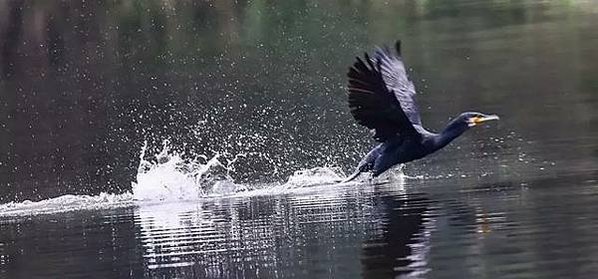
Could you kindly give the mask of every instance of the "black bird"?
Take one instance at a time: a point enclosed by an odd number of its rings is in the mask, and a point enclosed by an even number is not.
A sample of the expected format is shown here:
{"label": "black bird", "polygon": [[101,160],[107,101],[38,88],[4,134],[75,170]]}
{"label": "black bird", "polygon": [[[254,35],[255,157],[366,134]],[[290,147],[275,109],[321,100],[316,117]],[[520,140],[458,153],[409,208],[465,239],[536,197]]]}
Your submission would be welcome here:
{"label": "black bird", "polygon": [[348,100],[351,113],[358,123],[373,130],[374,134],[374,139],[380,143],[367,154],[358,165],[356,171],[344,181],[350,181],[363,172],[371,172],[373,177],[377,176],[397,164],[409,162],[426,156],[442,148],[470,128],[489,120],[496,120],[500,118],[495,115],[489,115],[477,112],[465,112],[453,120],[439,133],[434,133],[427,130],[422,126],[419,112],[414,99],[415,91],[413,83],[409,80],[401,56],[400,41],[396,42],[396,53],[387,48],[377,48],[372,59],[366,52],[363,61],[359,56],[348,72]]}

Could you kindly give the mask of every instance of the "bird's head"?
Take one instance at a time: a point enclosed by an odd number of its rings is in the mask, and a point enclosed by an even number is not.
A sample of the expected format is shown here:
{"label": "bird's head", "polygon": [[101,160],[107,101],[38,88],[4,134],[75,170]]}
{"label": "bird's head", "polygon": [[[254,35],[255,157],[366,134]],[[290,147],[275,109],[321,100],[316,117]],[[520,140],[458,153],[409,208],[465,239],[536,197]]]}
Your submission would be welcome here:
{"label": "bird's head", "polygon": [[489,115],[477,112],[465,112],[460,115],[449,123],[441,133],[437,136],[434,147],[435,150],[442,148],[454,139],[459,136],[470,128],[476,126],[480,125],[487,121],[493,120],[497,120],[500,118],[496,115]]}
{"label": "bird's head", "polygon": [[487,121],[494,120],[498,120],[500,116],[494,115],[489,115],[478,112],[466,112],[462,114],[458,117],[458,121],[462,123],[467,125],[468,128],[480,125],[485,122]]}

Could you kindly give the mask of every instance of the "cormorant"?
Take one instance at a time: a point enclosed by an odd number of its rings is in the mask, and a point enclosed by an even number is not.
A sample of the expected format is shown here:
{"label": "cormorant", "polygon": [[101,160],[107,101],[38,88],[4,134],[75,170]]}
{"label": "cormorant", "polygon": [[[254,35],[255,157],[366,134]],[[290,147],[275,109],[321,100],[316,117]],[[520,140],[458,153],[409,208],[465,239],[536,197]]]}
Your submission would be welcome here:
{"label": "cormorant", "polygon": [[477,112],[466,112],[449,122],[442,132],[434,133],[427,130],[422,126],[420,115],[414,99],[415,91],[414,85],[409,79],[401,56],[400,41],[396,41],[396,53],[386,47],[376,49],[372,59],[366,52],[363,61],[359,56],[348,72],[348,101],[351,113],[358,123],[373,130],[375,140],[381,142],[367,154],[359,163],[356,170],[345,182],[351,181],[362,172],[371,172],[373,177],[377,176],[397,164],[409,162],[426,156],[442,148],[470,128],[489,120],[499,120],[498,115],[489,115]]}

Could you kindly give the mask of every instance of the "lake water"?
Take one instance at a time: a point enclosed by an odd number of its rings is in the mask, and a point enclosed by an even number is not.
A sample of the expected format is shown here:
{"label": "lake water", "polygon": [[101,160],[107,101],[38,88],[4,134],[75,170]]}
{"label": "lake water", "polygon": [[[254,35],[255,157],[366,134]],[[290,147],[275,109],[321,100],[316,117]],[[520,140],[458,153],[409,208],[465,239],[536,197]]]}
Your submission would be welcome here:
{"label": "lake water", "polygon": [[[265,1],[88,1],[53,2],[13,0],[0,3],[0,223],[0,278],[286,278],[290,277],[381,278],[593,278],[598,272],[598,108],[598,3],[589,1],[285,1],[276,4]],[[345,101],[345,74],[354,57],[381,44],[390,44],[402,38],[403,53],[416,87],[424,126],[437,131],[459,112],[474,110],[501,115],[501,120],[470,131],[436,154],[394,170],[379,180],[337,184],[374,143],[365,129],[353,123]]]}

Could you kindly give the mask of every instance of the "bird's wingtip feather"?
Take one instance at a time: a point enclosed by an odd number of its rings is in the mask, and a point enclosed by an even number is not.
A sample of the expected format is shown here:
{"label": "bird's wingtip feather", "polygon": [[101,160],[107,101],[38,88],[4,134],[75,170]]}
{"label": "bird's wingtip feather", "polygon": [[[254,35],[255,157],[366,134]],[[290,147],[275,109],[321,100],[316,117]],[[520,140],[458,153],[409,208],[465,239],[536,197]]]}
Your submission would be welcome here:
{"label": "bird's wingtip feather", "polygon": [[398,55],[401,55],[401,40],[397,40],[395,44],[395,48],[397,52]]}

